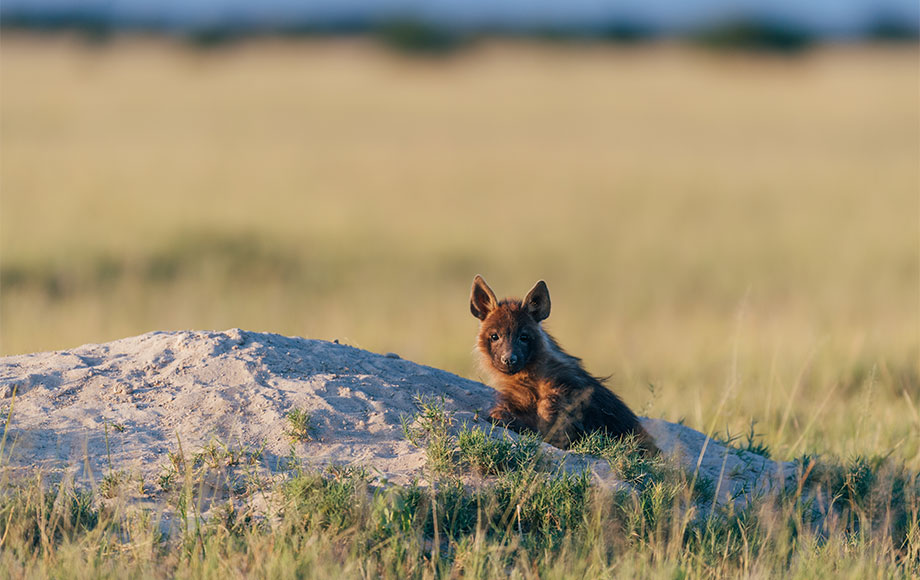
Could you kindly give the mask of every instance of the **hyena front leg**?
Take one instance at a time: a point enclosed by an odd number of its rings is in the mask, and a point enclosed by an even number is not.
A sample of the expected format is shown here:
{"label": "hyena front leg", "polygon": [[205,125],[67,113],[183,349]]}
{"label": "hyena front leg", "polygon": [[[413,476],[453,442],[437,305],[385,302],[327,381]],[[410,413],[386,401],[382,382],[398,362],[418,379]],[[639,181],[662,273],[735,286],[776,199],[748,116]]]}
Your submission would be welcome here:
{"label": "hyena front leg", "polygon": [[567,449],[577,436],[573,431],[573,421],[567,409],[562,409],[561,399],[554,394],[540,399],[537,404],[537,415],[539,422],[539,431],[547,443],[562,449]]}
{"label": "hyena front leg", "polygon": [[536,427],[529,424],[517,416],[506,402],[499,402],[489,411],[489,419],[492,423],[519,433],[530,433],[539,432]]}

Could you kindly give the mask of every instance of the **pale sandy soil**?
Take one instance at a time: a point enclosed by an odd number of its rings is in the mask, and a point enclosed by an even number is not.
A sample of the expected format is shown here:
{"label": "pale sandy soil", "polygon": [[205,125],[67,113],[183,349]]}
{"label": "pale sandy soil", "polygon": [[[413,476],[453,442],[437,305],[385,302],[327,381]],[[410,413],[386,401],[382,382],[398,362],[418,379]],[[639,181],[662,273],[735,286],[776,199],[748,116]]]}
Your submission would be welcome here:
{"label": "pale sandy soil", "polygon": [[[145,487],[152,490],[169,463],[168,452],[196,453],[210,444],[243,452],[241,463],[268,478],[282,472],[292,455],[308,466],[323,467],[333,463],[365,466],[375,480],[402,483],[425,477],[425,454],[405,439],[401,420],[417,413],[417,396],[441,400],[458,425],[464,422],[490,428],[482,419],[495,394],[488,386],[390,355],[381,355],[335,343],[233,329],[223,332],[155,332],[102,344],[91,344],[68,350],[0,358],[0,408],[4,420],[13,408],[0,465],[15,478],[40,466],[49,478],[69,476],[77,483],[95,482],[114,468],[143,479]],[[750,453],[728,448],[689,428],[658,419],[642,420],[663,451],[716,482],[720,498],[745,497],[745,490],[761,490],[789,483],[795,475],[791,464],[774,462]],[[590,468],[601,484],[618,485],[605,462],[560,451],[545,445],[547,452],[567,469]],[[313,440],[293,443],[286,433],[286,415],[295,408],[310,412]]]}

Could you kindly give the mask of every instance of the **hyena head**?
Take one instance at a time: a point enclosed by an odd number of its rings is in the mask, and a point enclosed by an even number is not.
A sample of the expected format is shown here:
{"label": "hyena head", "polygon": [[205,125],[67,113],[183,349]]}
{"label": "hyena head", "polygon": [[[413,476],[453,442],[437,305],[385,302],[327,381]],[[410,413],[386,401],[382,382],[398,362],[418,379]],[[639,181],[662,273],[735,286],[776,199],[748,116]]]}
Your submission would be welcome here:
{"label": "hyena head", "polygon": [[550,312],[550,298],[546,284],[541,279],[530,291],[522,301],[513,299],[497,300],[494,293],[482,278],[477,275],[474,279],[471,293],[470,308],[473,315],[481,321],[477,346],[482,355],[487,358],[495,369],[503,373],[512,375],[522,370],[545,348],[541,329],[539,323],[548,317]]}

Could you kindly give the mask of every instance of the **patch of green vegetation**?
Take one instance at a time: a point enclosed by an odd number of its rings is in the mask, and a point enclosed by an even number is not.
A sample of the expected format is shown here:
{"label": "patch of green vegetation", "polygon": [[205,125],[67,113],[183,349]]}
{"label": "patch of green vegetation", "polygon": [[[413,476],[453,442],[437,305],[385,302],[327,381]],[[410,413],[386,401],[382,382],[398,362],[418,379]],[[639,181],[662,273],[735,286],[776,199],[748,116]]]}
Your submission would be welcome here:
{"label": "patch of green vegetation", "polygon": [[234,445],[226,443],[215,438],[189,455],[184,452],[180,441],[179,450],[167,452],[167,460],[156,479],[157,489],[176,501],[180,511],[187,510],[189,506],[188,502],[201,497],[201,484],[206,481],[209,488],[219,489],[234,496],[247,496],[256,491],[264,491],[267,482],[258,473],[265,445],[256,448],[245,445]]}
{"label": "patch of green vegetation", "polygon": [[404,54],[414,55],[437,56],[447,55],[461,48],[466,44],[465,39],[456,33],[435,25],[421,21],[408,19],[400,19],[384,23],[376,29],[376,36],[383,45]]}
{"label": "patch of green vegetation", "polygon": [[105,474],[99,484],[99,492],[102,497],[108,499],[114,498],[120,494],[125,486],[130,482],[131,478],[129,474],[123,470],[114,470]]}
{"label": "patch of green vegetation", "polygon": [[312,440],[315,428],[312,423],[312,416],[307,410],[296,408],[288,412],[286,416],[287,426],[284,434],[294,442],[302,442]]}
{"label": "patch of green vegetation", "polygon": [[282,491],[285,501],[285,513],[288,525],[292,525],[304,530],[316,527],[338,531],[350,528],[361,522],[366,510],[366,498],[362,497],[368,490],[367,474],[362,469],[332,468],[324,472],[302,472],[283,484]]}
{"label": "patch of green vegetation", "polygon": [[744,20],[739,20],[711,27],[696,34],[694,40],[701,45],[709,48],[721,50],[743,50],[795,55],[811,47],[815,41],[814,35],[789,23],[779,22]]}
{"label": "patch of green vegetation", "polygon": [[[234,447],[216,439],[212,440],[192,456],[192,468],[198,468],[203,466],[213,469],[219,469],[223,467],[231,467],[241,465],[254,465],[260,460],[265,445],[257,449],[252,449],[246,446]],[[184,463],[184,459],[170,454],[170,460],[178,470]]]}
{"label": "patch of green vegetation", "polygon": [[412,417],[403,417],[402,424],[404,435],[411,443],[425,450],[428,468],[435,474],[445,475],[471,471],[483,476],[493,476],[512,470],[532,470],[538,468],[543,460],[541,439],[535,435],[512,435],[503,429],[499,434],[495,425],[486,430],[465,424],[457,426],[453,414],[445,409],[443,399],[416,397],[416,404],[420,411]]}
{"label": "patch of green vegetation", "polygon": [[39,476],[33,481],[17,484],[5,482],[0,494],[0,549],[11,549],[21,557],[48,556],[58,542],[79,538],[95,530],[100,520],[100,513],[94,506],[93,493],[86,491],[76,491],[59,484],[50,486],[48,490]]}
{"label": "patch of green vegetation", "polygon": [[171,491],[175,486],[178,480],[178,472],[170,466],[164,467],[157,479],[157,484],[162,491]]}
{"label": "patch of green vegetation", "polygon": [[415,402],[420,411],[413,417],[402,417],[401,422],[404,435],[412,444],[424,449],[426,454],[428,468],[436,474],[453,472],[456,468],[457,444],[451,432],[454,424],[454,418],[452,413],[444,410],[444,399],[416,396]]}
{"label": "patch of green vegetation", "polygon": [[613,437],[602,431],[596,431],[583,438],[572,447],[571,452],[591,455],[606,460],[614,474],[636,490],[648,516],[660,511],[662,507],[670,507],[680,498],[695,502],[712,503],[715,491],[715,482],[699,474],[689,473],[673,461],[662,455],[649,456],[641,449],[639,440],[635,436]]}
{"label": "patch of green vegetation", "polygon": [[714,437],[714,439],[726,446],[740,451],[749,452],[763,457],[769,459],[772,455],[769,447],[763,440],[761,435],[755,432],[756,421],[751,420],[749,429],[745,435],[743,441],[740,435],[732,434],[727,428],[724,436]]}
{"label": "patch of green vegetation", "polygon": [[826,526],[829,513],[848,535],[888,538],[900,545],[915,546],[918,539],[918,517],[920,513],[920,474],[895,463],[886,456],[864,456],[858,455],[846,461],[839,462],[806,456],[797,461],[800,474],[799,493],[803,499],[803,505],[811,520]]}
{"label": "patch of green vegetation", "polygon": [[243,232],[196,231],[181,233],[158,249],[141,256],[118,256],[102,254],[63,264],[48,262],[25,264],[4,263],[0,269],[0,290],[22,290],[40,292],[51,298],[62,298],[83,292],[102,292],[126,281],[155,285],[168,284],[190,276],[215,277],[221,279],[247,278],[256,280],[298,284],[311,282],[300,277],[302,272],[309,271],[300,256],[262,236]]}
{"label": "patch of green vegetation", "polygon": [[[307,575],[321,571],[332,576],[371,576],[386,578],[481,577],[609,577],[618,576],[735,577],[755,573],[771,577],[825,575],[845,568],[852,578],[881,573],[888,577],[911,577],[920,571],[920,491],[917,476],[878,458],[858,458],[844,464],[810,462],[804,486],[810,492],[822,487],[838,494],[825,517],[813,521],[808,493],[758,497],[742,506],[724,505],[701,513],[692,501],[688,482],[650,464],[647,476],[620,456],[635,443],[594,438],[580,449],[624,467],[641,491],[606,491],[593,486],[590,474],[538,469],[530,461],[512,464],[471,486],[457,473],[432,481],[374,488],[367,469],[333,466],[319,472],[297,468],[265,492],[275,507],[270,518],[259,514],[240,496],[214,502],[206,518],[201,512],[200,477],[190,471],[191,462],[173,461],[190,475],[180,494],[169,495],[179,525],[169,535],[159,532],[162,522],[150,512],[130,511],[116,502],[97,504],[92,495],[38,480],[0,486],[0,566],[31,576],[61,576],[66,570],[81,569],[95,576],[211,577],[222,574],[274,577],[282,574]],[[860,526],[845,515],[858,512]]]}
{"label": "patch of green vegetation", "polygon": [[504,429],[497,435],[495,425],[486,431],[478,427],[473,427],[463,424],[457,433],[456,440],[461,468],[468,468],[482,475],[494,475],[508,471],[519,470],[532,470],[538,468],[544,459],[542,451],[542,441],[537,434],[523,434],[513,437]]}
{"label": "patch of green vegetation", "polygon": [[572,447],[571,452],[595,456],[606,461],[615,475],[630,486],[632,491],[619,491],[616,512],[628,527],[643,535],[658,533],[679,524],[679,514],[696,513],[701,507],[707,510],[711,509],[715,491],[714,482],[704,477],[687,472],[673,461],[661,455],[650,456],[643,452],[638,439],[633,436],[613,437],[602,431],[596,431],[583,438]]}

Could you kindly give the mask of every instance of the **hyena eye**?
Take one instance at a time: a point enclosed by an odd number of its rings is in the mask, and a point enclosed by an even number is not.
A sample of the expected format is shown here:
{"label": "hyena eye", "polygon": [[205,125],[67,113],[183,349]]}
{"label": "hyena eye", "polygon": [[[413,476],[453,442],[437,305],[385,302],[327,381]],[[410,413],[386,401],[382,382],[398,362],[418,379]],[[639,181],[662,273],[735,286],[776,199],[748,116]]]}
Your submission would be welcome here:
{"label": "hyena eye", "polygon": [[491,338],[492,341],[495,342],[499,340],[499,335],[496,333],[492,333],[490,338]]}

